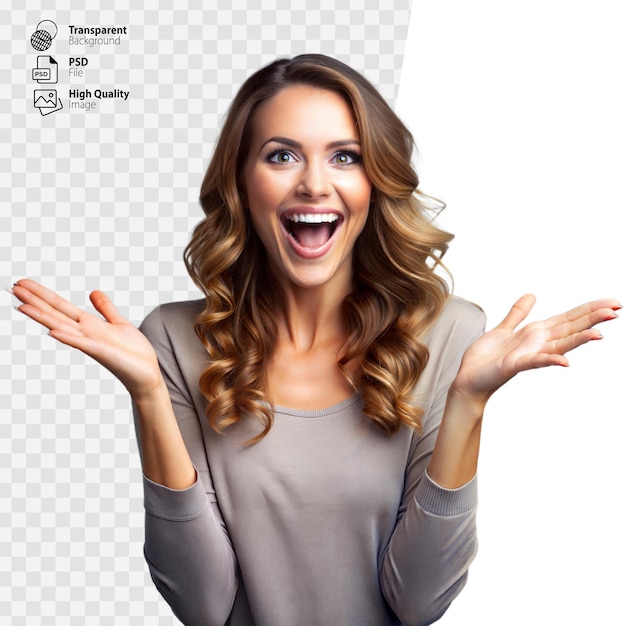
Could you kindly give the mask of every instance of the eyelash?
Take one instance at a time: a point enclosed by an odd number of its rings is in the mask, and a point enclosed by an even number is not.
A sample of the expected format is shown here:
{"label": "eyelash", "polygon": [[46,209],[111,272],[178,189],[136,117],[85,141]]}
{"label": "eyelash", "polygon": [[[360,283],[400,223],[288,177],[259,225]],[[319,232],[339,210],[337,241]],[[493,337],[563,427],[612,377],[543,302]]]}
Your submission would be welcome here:
{"label": "eyelash", "polygon": [[362,163],[362,155],[354,151],[348,150],[344,150],[336,153],[333,157],[336,158],[341,155],[345,155],[350,158],[350,162],[345,164],[337,163],[342,166]]}
{"label": "eyelash", "polygon": [[[345,167],[345,166],[362,163],[362,158],[360,154],[354,151],[348,150],[342,150],[337,152],[333,155],[333,159],[337,159],[341,155],[345,155],[349,157],[350,161],[349,163],[336,163],[337,165]],[[277,160],[278,155],[283,154],[288,154],[290,157],[295,158],[291,150],[284,148],[277,148],[268,154],[266,158],[268,162],[277,163],[282,163]]]}
{"label": "eyelash", "polygon": [[289,149],[285,148],[277,148],[268,154],[266,158],[268,162],[281,163],[281,162],[277,160],[278,155],[283,154],[287,154],[291,157],[293,157],[292,153]]}

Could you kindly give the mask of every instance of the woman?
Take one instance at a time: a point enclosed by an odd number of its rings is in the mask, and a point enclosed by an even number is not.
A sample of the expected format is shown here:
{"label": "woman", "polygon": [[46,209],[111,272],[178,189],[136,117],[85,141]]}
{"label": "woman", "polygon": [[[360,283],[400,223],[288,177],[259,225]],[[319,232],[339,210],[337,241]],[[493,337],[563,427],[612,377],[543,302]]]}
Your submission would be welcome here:
{"label": "woman", "polygon": [[438,619],[463,587],[475,550],[476,470],[483,409],[491,393],[523,369],[567,364],[564,353],[601,336],[592,326],[615,317],[619,302],[609,299],[592,302],[550,319],[515,330],[530,312],[535,298],[524,295],[495,329],[483,335],[484,317],[479,308],[449,295],[445,284],[434,272],[451,236],[432,225],[411,164],[413,143],[411,135],[366,79],[341,63],[317,54],[274,62],[248,78],[233,102],[200,192],[205,218],[196,228],[184,259],[204,299],[161,306],[146,318],[139,332],[122,318],[102,291],[90,296],[104,320],[86,313],[30,280],[19,281],[14,288],[22,312],[49,328],[51,336],[92,356],[122,380],[132,397],[145,480],[146,556],[154,582],[184,624],[428,624]]}

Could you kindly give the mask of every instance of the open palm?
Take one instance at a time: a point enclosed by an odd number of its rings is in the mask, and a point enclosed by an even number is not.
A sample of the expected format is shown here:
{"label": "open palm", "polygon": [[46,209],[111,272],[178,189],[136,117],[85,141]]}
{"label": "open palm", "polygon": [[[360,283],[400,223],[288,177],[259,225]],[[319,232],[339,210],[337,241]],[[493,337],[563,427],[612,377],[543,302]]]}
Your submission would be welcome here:
{"label": "open palm", "polygon": [[50,336],[67,345],[80,350],[94,359],[112,372],[126,387],[134,397],[149,393],[158,387],[161,381],[161,377],[156,355],[151,345],[141,332],[123,317],[119,313],[109,298],[102,291],[95,291],[90,294],[91,302],[103,318],[86,312],[34,281],[26,279],[17,282],[12,289],[13,293],[23,304],[17,307],[19,311],[48,328]]}
{"label": "open palm", "polygon": [[521,371],[553,365],[568,366],[566,353],[590,341],[603,338],[601,333],[593,327],[597,324],[617,317],[615,311],[622,307],[615,299],[604,299],[587,303],[543,321],[530,323],[518,330],[517,326],[527,317],[535,302],[535,297],[528,293],[517,301],[503,321],[472,344],[464,355],[454,387],[466,394],[485,400],[502,385]]}

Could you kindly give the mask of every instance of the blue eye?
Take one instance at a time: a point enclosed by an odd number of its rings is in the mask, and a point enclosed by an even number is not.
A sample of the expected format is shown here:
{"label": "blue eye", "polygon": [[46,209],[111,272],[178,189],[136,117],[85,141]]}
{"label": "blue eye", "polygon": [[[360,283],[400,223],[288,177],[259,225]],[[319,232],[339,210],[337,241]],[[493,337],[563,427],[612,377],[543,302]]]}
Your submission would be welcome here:
{"label": "blue eye", "polygon": [[337,153],[332,157],[335,163],[342,166],[356,164],[360,164],[362,161],[361,155],[355,152],[351,151],[342,151]]}

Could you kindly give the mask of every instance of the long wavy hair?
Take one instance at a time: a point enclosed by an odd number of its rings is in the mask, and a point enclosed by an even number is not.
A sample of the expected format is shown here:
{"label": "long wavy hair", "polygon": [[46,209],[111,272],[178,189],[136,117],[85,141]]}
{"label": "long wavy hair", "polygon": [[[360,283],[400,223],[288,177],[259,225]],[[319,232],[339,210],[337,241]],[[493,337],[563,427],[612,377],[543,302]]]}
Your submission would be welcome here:
{"label": "long wavy hair", "polygon": [[355,290],[344,299],[343,307],[348,333],[337,364],[354,390],[362,394],[365,414],[383,431],[394,434],[403,423],[420,431],[422,412],[411,395],[428,359],[428,349],[419,341],[441,311],[449,294],[447,283],[435,271],[453,236],[434,226],[431,211],[439,206],[418,190],[418,177],[412,165],[414,143],[412,135],[377,91],[363,76],[340,61],[323,55],[310,54],[274,61],[248,78],[234,97],[201,188],[200,201],[205,216],[195,229],[183,256],[189,273],[206,298],[205,308],[196,320],[195,330],[211,358],[198,383],[208,402],[206,413],[210,424],[218,433],[248,415],[258,419],[263,429],[251,442],[264,438],[273,424],[272,400],[268,397],[266,371],[277,341],[276,311],[281,305],[281,295],[268,267],[265,250],[245,209],[242,171],[249,149],[255,109],[290,85],[307,85],[337,92],[351,105],[360,137],[364,168],[373,188],[368,220],[354,247],[353,268]]}

